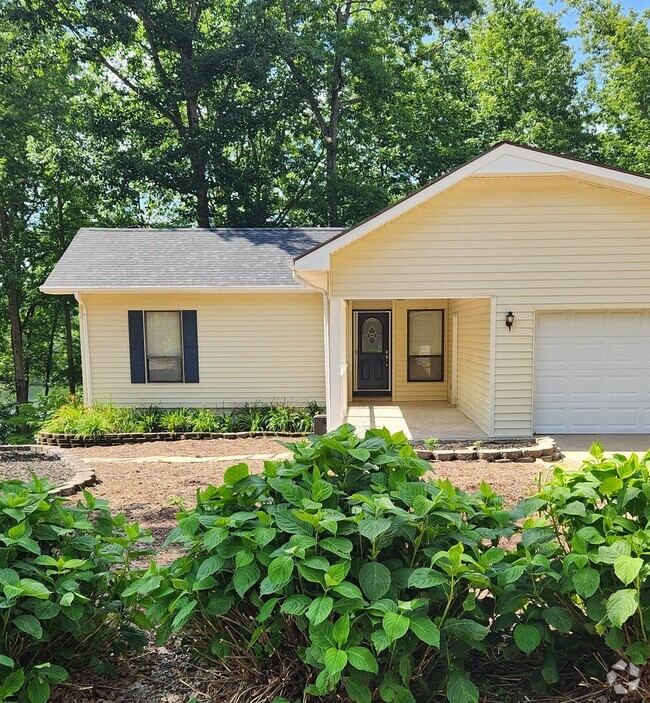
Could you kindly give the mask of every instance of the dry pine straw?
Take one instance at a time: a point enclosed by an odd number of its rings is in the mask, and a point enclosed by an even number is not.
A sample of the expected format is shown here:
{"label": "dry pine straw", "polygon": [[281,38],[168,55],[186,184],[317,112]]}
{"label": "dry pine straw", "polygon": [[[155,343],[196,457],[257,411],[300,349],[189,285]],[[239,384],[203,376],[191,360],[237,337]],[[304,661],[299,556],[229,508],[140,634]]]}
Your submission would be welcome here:
{"label": "dry pine straw", "polygon": [[[117,662],[118,678],[112,679],[99,677],[90,672],[79,672],[57,690],[53,703],[185,703],[194,696],[198,702],[241,703],[268,703],[286,687],[286,677],[283,673],[270,671],[266,683],[252,688],[240,674],[194,661],[176,640],[163,647],[148,646],[144,652]],[[158,548],[175,522],[173,499],[183,500],[190,508],[194,503],[196,490],[210,483],[220,484],[229,462],[189,463],[137,463],[126,461],[94,464],[100,483],[91,489],[93,495],[109,499],[113,510],[126,513],[130,520],[137,520],[144,528],[151,529]],[[530,494],[539,475],[548,473],[549,465],[543,462],[516,464],[454,461],[435,463],[432,476],[450,479],[453,484],[468,492],[476,492],[484,479],[511,504]],[[73,452],[81,459],[96,457],[125,459],[148,456],[228,456],[278,453],[283,450],[274,438],[168,442],[77,449]],[[491,681],[500,691],[484,703],[530,701],[535,703],[604,702],[609,701],[597,688],[585,698],[585,688],[577,688],[574,696],[526,698],[520,685],[530,676],[514,676],[505,672],[501,682]],[[247,461],[253,472],[261,471],[263,461]],[[165,561],[176,555],[168,549],[162,556]],[[294,697],[300,697],[299,692],[293,690]]]}

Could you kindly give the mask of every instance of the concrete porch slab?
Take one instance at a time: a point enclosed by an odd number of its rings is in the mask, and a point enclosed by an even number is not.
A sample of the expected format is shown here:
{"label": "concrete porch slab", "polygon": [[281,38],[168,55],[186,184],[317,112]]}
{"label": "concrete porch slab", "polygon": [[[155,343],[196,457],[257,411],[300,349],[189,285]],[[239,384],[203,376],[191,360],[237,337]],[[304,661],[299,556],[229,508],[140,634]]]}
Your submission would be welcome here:
{"label": "concrete porch slab", "polygon": [[422,439],[433,437],[440,439],[468,440],[486,439],[487,435],[471,420],[455,407],[444,401],[392,402],[373,401],[371,402],[352,402],[348,408],[346,422],[354,425],[362,431],[371,428],[385,427],[393,433],[402,431],[408,439]]}

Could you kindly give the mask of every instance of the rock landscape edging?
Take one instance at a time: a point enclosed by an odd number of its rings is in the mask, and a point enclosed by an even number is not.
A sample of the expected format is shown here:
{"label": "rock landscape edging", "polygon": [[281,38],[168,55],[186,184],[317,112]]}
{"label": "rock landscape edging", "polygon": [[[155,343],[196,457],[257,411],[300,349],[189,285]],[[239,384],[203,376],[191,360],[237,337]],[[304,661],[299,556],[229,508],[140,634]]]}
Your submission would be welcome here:
{"label": "rock landscape edging", "polygon": [[200,440],[211,439],[236,439],[262,437],[304,438],[314,433],[310,432],[297,433],[283,432],[255,431],[257,432],[239,432],[219,433],[185,432],[119,433],[101,435],[96,437],[79,437],[74,434],[52,433],[38,433],[37,438],[37,443],[42,446],[57,446],[63,448],[122,445],[127,444],[140,444],[149,442],[160,441]]}
{"label": "rock landscape edging", "polygon": [[432,450],[416,448],[416,453],[420,458],[430,461],[478,461],[501,462],[532,462],[539,458],[547,462],[559,461],[562,457],[553,437],[540,437],[535,440],[533,445],[521,447],[509,447],[507,441],[503,441],[503,448],[495,447],[493,441],[490,447],[472,447],[465,449],[455,449],[451,450],[439,449]]}
{"label": "rock landscape edging", "polygon": [[0,450],[9,450],[13,452],[21,452],[47,455],[56,457],[67,466],[74,469],[75,473],[72,478],[51,491],[52,494],[64,496],[70,495],[85,487],[94,485],[97,481],[96,475],[94,469],[86,463],[78,459],[63,449],[37,444],[35,445],[0,445]]}

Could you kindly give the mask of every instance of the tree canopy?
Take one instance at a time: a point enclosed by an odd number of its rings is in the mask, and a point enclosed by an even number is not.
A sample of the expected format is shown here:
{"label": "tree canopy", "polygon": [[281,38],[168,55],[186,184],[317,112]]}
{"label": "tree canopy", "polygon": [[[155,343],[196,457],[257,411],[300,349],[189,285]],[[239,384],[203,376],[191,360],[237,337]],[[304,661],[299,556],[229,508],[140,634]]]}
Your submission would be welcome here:
{"label": "tree canopy", "polygon": [[31,387],[65,385],[73,392],[79,381],[75,300],[43,297],[37,288],[80,226],[308,226],[353,224],[504,138],[644,172],[650,171],[650,12],[634,13],[609,0],[567,0],[579,21],[572,39],[557,12],[539,9],[531,0],[253,0],[0,0],[0,304],[0,387],[23,403]]}

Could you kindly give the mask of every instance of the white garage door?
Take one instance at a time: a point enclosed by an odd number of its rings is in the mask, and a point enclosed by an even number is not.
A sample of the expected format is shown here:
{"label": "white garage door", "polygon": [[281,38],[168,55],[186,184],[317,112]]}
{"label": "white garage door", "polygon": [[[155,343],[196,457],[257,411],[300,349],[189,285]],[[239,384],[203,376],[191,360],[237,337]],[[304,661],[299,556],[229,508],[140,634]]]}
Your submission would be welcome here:
{"label": "white garage door", "polygon": [[537,317],[535,359],[535,432],[540,433],[633,433],[650,432],[650,311],[609,311],[591,312],[573,311],[558,313],[539,313]]}

